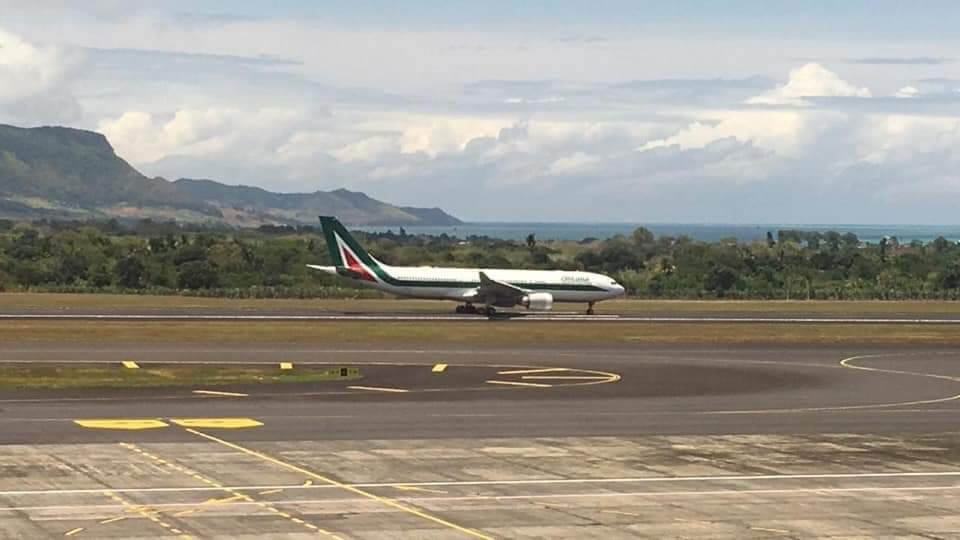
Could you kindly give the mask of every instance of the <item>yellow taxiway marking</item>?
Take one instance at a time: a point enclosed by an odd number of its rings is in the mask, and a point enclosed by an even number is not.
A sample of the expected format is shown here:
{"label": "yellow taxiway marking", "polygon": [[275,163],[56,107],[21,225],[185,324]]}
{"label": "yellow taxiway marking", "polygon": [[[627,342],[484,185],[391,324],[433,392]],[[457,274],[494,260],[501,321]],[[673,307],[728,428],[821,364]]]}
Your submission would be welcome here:
{"label": "yellow taxiway marking", "polygon": [[246,500],[249,498],[242,494],[237,495],[233,495],[229,497],[221,498],[212,498],[208,499],[200,504],[205,505],[210,505],[223,504],[233,502],[240,500]]}
{"label": "yellow taxiway marking", "polygon": [[107,524],[119,521],[126,519],[126,516],[119,516],[117,517],[109,518],[101,521],[98,523],[103,524]]}
{"label": "yellow taxiway marking", "polygon": [[348,389],[359,390],[367,390],[374,391],[389,392],[404,393],[409,392],[409,390],[396,388],[379,387],[363,386],[347,386]]}
{"label": "yellow taxiway marking", "polygon": [[279,493],[283,491],[283,489],[272,489],[270,490],[260,491],[259,494],[262,495],[274,494]]}
{"label": "yellow taxiway marking", "polygon": [[152,512],[146,507],[133,504],[124,498],[108,490],[105,494],[112,499],[122,505],[129,511],[137,513],[167,530],[172,533],[179,536],[184,540],[192,539],[194,537],[186,534],[181,530],[164,521],[156,516],[156,512]]}
{"label": "yellow taxiway marking", "polygon": [[72,536],[81,532],[86,529],[82,527],[79,527],[66,532],[63,536]]}
{"label": "yellow taxiway marking", "polygon": [[521,378],[528,381],[528,379],[535,380],[607,380],[612,378],[608,376],[585,376],[565,375],[561,376],[535,375],[526,375]]}
{"label": "yellow taxiway marking", "polygon": [[236,429],[258,427],[263,425],[263,423],[251,418],[191,418],[187,419],[170,419],[171,422],[182,427],[189,428],[206,428],[229,429]]}
{"label": "yellow taxiway marking", "polygon": [[493,540],[492,538],[478,531],[464,527],[404,504],[392,499],[374,494],[364,490],[338,481],[293,464],[286,462],[263,453],[219,438],[188,427],[186,431],[198,436],[251,456],[256,457],[264,461],[301,474],[352,493],[381,503],[385,505],[443,526],[471,537],[487,540]]}
{"label": "yellow taxiway marking", "polygon": [[246,397],[250,394],[243,393],[229,392],[222,391],[200,390],[194,390],[193,393],[197,394],[217,396],[234,397]]}
{"label": "yellow taxiway marking", "polygon": [[[343,540],[341,537],[297,518],[290,514],[282,511],[267,502],[257,500],[246,494],[208,478],[198,472],[168,460],[164,459],[145,450],[134,444],[128,443],[120,443],[121,446],[150,459],[157,463],[189,476],[232,495],[231,497],[219,499],[209,499],[194,509],[177,513],[178,516],[197,511],[206,506],[241,501],[257,505],[264,509],[301,525],[309,529],[323,534],[335,540]],[[194,431],[188,428],[187,431]]]}
{"label": "yellow taxiway marking", "polygon": [[82,420],[74,420],[74,423],[82,427],[93,429],[134,430],[140,430],[162,428],[168,427],[168,423],[155,419],[84,419]]}
{"label": "yellow taxiway marking", "polygon": [[433,374],[434,373],[442,373],[447,369],[448,365],[444,363],[439,363],[435,365],[434,365],[432,369]]}
{"label": "yellow taxiway marking", "polygon": [[130,360],[125,360],[127,361],[122,361],[122,364],[124,368],[131,369],[139,369],[140,366],[134,361]]}
{"label": "yellow taxiway marking", "polygon": [[491,380],[487,380],[486,383],[492,384],[507,385],[515,386],[534,387],[538,387],[542,388],[551,387],[552,385],[548,384],[523,382],[509,381]]}
{"label": "yellow taxiway marking", "polygon": [[301,487],[309,487],[313,485],[313,481],[308,479],[309,480],[304,481],[304,482]]}
{"label": "yellow taxiway marking", "polygon": [[530,369],[512,370],[498,371],[498,375],[520,375],[538,373],[543,373],[565,371],[569,371],[569,368],[540,368],[538,369]]}
{"label": "yellow taxiway marking", "polygon": [[281,362],[280,365],[280,369],[285,370],[289,370],[293,369],[293,363],[289,362]]}
{"label": "yellow taxiway marking", "polygon": [[449,493],[447,491],[425,488],[415,486],[399,485],[395,485],[391,487],[399,490],[408,491],[414,491],[430,493],[443,494]]}

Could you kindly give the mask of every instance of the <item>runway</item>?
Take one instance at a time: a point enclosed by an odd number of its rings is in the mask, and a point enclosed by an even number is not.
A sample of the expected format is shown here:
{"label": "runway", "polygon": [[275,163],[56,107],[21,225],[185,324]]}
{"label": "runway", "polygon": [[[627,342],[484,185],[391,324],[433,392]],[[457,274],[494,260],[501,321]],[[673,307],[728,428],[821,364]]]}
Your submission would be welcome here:
{"label": "runway", "polygon": [[[296,369],[317,365],[359,367],[364,379],[332,383],[113,391],[1,391],[0,404],[0,538],[140,536],[188,538],[238,538],[260,536],[351,538],[807,538],[898,537],[953,538],[960,534],[960,352],[931,346],[757,346],[625,345],[605,347],[436,347],[425,344],[384,347],[276,345],[20,343],[0,344],[0,362],[41,363],[137,362],[142,370],[156,363],[290,363]],[[235,395],[198,394],[199,389]]]}
{"label": "runway", "polygon": [[606,314],[588,315],[576,312],[557,312],[547,313],[502,311],[492,318],[479,315],[405,313],[349,313],[345,312],[300,314],[292,313],[262,314],[249,314],[225,312],[217,313],[110,312],[96,313],[0,313],[0,321],[60,320],[65,321],[181,321],[242,322],[297,321],[334,323],[352,321],[385,322],[419,322],[428,323],[459,322],[485,323],[493,320],[532,323],[563,322],[605,323],[675,323],[714,324],[744,323],[815,324],[952,325],[960,325],[960,316],[951,315],[931,317],[899,316],[895,317],[871,316],[842,317],[825,315],[792,316],[780,314],[773,314],[692,315],[643,316],[624,314]]}

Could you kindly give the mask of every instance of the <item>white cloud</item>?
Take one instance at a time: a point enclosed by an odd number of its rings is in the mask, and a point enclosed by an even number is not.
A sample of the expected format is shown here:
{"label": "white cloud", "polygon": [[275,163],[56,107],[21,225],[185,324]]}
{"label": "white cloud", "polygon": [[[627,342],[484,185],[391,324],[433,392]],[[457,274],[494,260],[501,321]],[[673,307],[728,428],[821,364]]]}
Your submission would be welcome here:
{"label": "white cloud", "polygon": [[917,97],[920,92],[916,87],[912,86],[906,86],[901,88],[896,92],[895,97],[902,98],[910,98]]}
{"label": "white cloud", "polygon": [[856,97],[867,98],[872,96],[869,89],[856,86],[842,79],[836,74],[817,63],[809,63],[790,71],[788,81],[774,89],[765,93],[747,100],[747,104],[784,105],[807,105],[810,103],[803,98],[819,97]]}
{"label": "white cloud", "polygon": [[562,157],[554,161],[549,168],[549,173],[554,174],[561,175],[577,173],[583,174],[589,172],[589,165],[596,162],[601,158],[578,151],[569,156]]}
{"label": "white cloud", "polygon": [[39,46],[28,42],[16,35],[0,30],[0,120],[14,121],[34,125],[50,121],[70,121],[78,118],[80,107],[67,87],[82,61],[82,55],[53,46]]}
{"label": "white cloud", "polygon": [[305,111],[288,109],[263,109],[252,111],[218,107],[205,109],[180,109],[166,120],[148,112],[138,111],[128,111],[115,118],[109,118],[99,121],[98,130],[106,135],[120,155],[137,164],[148,164],[172,156],[197,156],[220,155],[226,159],[231,152],[249,158],[256,155],[263,157],[265,153],[276,154],[278,135],[280,140],[289,140],[287,130],[293,128]]}
{"label": "white cloud", "polygon": [[380,135],[360,140],[349,144],[343,147],[329,152],[340,161],[350,163],[348,162],[362,161],[371,162],[383,156],[399,151],[400,145],[396,137]]}
{"label": "white cloud", "polygon": [[[960,144],[952,81],[936,100],[927,80],[955,81],[960,75],[953,64],[845,64],[835,73],[820,63],[794,60],[860,57],[949,57],[956,48],[946,41],[906,44],[871,41],[784,39],[768,36],[622,32],[610,25],[586,32],[540,26],[524,30],[488,27],[411,29],[401,25],[334,24],[319,18],[280,16],[274,18],[182,16],[164,4],[100,2],[97,14],[81,13],[67,1],[39,1],[48,7],[32,23],[28,13],[2,23],[28,39],[0,38],[18,46],[0,50],[0,119],[30,124],[56,120],[105,132],[120,154],[151,175],[205,177],[284,190],[351,188],[401,204],[440,205],[466,218],[507,219],[747,220],[803,218],[804,212],[839,211],[827,202],[851,193],[883,193],[901,200],[908,189],[931,194],[955,183]],[[834,219],[866,219],[871,194],[854,214],[836,213]],[[555,34],[601,35],[604,41],[557,40]],[[78,71],[75,50],[87,50],[88,59]],[[926,217],[919,207],[902,211]]]}

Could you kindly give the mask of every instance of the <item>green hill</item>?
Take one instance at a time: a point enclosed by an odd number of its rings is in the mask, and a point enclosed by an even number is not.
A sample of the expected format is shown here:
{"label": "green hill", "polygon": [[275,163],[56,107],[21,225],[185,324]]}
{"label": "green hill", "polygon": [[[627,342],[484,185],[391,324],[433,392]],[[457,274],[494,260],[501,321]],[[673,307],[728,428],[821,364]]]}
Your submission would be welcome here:
{"label": "green hill", "polygon": [[24,207],[53,212],[60,211],[66,213],[91,210],[119,205],[166,207],[191,211],[217,219],[221,215],[214,206],[193,200],[178,191],[168,182],[159,178],[149,179],[116,155],[105,137],[99,133],[59,127],[45,127],[29,129],[0,125],[0,196],[7,200],[21,203],[20,212]]}
{"label": "green hill", "polygon": [[117,156],[105,137],[98,133],[62,127],[22,128],[0,124],[0,217],[19,219],[54,218],[149,218],[197,222],[218,222],[243,226],[255,226],[268,223],[314,224],[319,214],[336,215],[349,224],[402,225],[445,225],[460,222],[440,209],[401,208],[371,198],[362,193],[340,189],[331,192],[297,193],[275,193],[254,187],[227,185],[212,181],[183,179],[173,182],[160,178],[148,178]]}
{"label": "green hill", "polygon": [[372,198],[363,193],[339,189],[327,192],[321,191],[310,193],[274,193],[261,188],[246,186],[231,186],[208,180],[184,179],[172,183],[180,192],[189,195],[192,199],[205,202],[223,208],[225,212],[232,210],[251,215],[268,215],[277,220],[287,222],[314,223],[319,215],[335,215],[345,222],[353,224],[380,225],[414,224],[433,225],[451,225],[460,223],[460,221],[439,209],[397,207]]}

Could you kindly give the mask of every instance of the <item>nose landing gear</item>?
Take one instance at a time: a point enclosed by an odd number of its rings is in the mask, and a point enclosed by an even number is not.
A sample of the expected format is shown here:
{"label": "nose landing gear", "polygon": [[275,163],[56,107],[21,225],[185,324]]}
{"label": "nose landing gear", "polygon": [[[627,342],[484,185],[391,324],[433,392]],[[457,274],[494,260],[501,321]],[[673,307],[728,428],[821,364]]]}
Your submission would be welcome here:
{"label": "nose landing gear", "polygon": [[586,312],[586,314],[590,315],[594,315],[594,306],[595,302],[590,301],[592,302],[588,302],[588,308]]}

